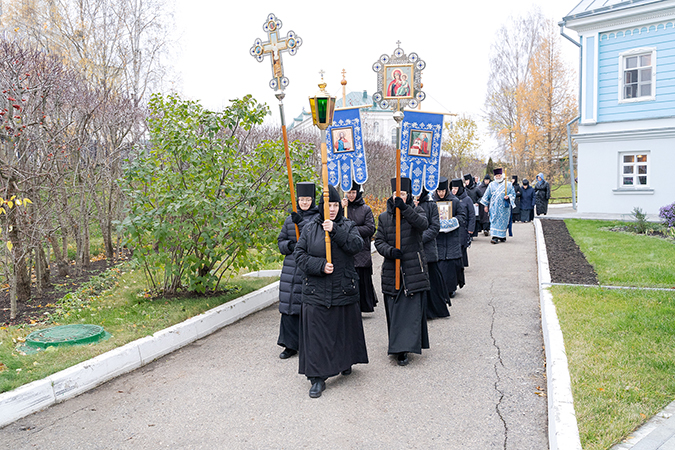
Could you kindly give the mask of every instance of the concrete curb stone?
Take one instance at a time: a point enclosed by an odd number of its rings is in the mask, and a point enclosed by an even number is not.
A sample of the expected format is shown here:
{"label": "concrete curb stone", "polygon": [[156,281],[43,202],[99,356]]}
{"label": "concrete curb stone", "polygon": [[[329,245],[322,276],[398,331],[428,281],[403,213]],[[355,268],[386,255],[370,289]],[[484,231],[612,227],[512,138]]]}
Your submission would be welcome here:
{"label": "concrete curb stone", "polygon": [[564,342],[551,292],[548,286],[541,286],[551,282],[545,243],[540,219],[534,219],[538,262],[542,325],[542,331],[545,345],[548,401],[549,446],[551,450],[582,450],[573,402],[569,372]]}
{"label": "concrete curb stone", "polygon": [[215,308],[149,336],[137,340],[49,376],[0,395],[0,428],[21,418],[83,393],[113,378],[136,369],[218,330],[223,327],[273,304],[278,300],[279,281]]}

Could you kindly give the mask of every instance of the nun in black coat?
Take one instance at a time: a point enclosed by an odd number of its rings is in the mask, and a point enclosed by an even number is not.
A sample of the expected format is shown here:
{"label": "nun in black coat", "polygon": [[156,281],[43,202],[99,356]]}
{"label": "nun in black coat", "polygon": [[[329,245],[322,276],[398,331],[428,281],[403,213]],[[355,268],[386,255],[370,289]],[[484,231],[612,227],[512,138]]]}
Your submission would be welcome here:
{"label": "nun in black coat", "polygon": [[[429,227],[423,208],[414,206],[411,191],[411,182],[409,178],[401,178],[401,197],[392,196],[387,201],[387,209],[379,215],[375,244],[377,251],[384,257],[381,276],[389,338],[388,355],[396,355],[398,364],[402,366],[408,365],[408,352],[421,354],[422,349],[429,348],[429,343],[426,316],[426,297],[422,294],[430,289],[427,261],[423,245],[423,232]],[[396,209],[401,211],[400,231],[401,243],[400,248],[396,248]],[[400,260],[400,287],[396,289],[396,260]],[[395,191],[396,179],[392,179],[392,191]]]}
{"label": "nun in black coat", "polygon": [[[300,323],[299,373],[305,375],[312,384],[308,395],[313,398],[319,397],[326,387],[325,380],[340,373],[347,375],[351,374],[353,364],[368,363],[367,352],[359,302],[358,277],[354,264],[354,257],[363,247],[363,242],[353,221],[344,218],[340,197],[334,187],[329,186],[330,218],[323,219],[323,198],[319,205],[319,215],[312,221],[306,224],[295,251],[298,265],[304,274]],[[328,263],[326,256],[325,230],[329,232],[332,263]]]}
{"label": "nun in black coat", "polygon": [[417,201],[417,205],[423,209],[426,215],[429,224],[427,229],[423,232],[422,239],[424,247],[424,251],[427,261],[430,283],[430,291],[423,291],[427,299],[426,304],[426,318],[431,319],[440,318],[449,316],[448,305],[450,304],[450,300],[444,278],[437,264],[438,258],[438,253],[436,241],[440,228],[440,222],[438,208],[436,204],[431,197],[430,193],[423,188],[422,192]]}
{"label": "nun in black coat", "polygon": [[461,232],[460,230],[462,223],[466,227],[466,215],[460,206],[460,200],[452,194],[449,188],[447,178],[441,177],[439,185],[433,198],[436,202],[449,202],[452,206],[452,217],[456,217],[460,225],[460,228],[450,231],[446,232],[441,231],[436,239],[438,251],[438,265],[443,275],[449,292],[450,298],[453,298],[458,287],[461,288],[465,285],[464,268],[462,259]]}
{"label": "nun in black coat", "polygon": [[286,359],[296,354],[299,347],[299,341],[300,313],[302,301],[302,272],[297,265],[294,252],[297,243],[295,225],[297,225],[300,233],[306,223],[314,219],[319,212],[315,202],[315,183],[302,182],[296,184],[297,200],[297,212],[292,212],[285,220],[278,237],[278,247],[281,254],[285,255],[280,278],[279,291],[279,309],[281,316],[279,334],[277,344],[285,349],[278,356],[282,359]]}
{"label": "nun in black coat", "polygon": [[[482,230],[485,236],[489,236],[490,224],[490,219],[489,212],[485,211],[485,207],[479,207],[479,216],[476,228],[478,233],[478,231]],[[480,199],[484,195],[491,181],[490,175],[486,174],[483,180],[479,185],[477,189]]]}
{"label": "nun in black coat", "polygon": [[362,187],[354,181],[350,191],[346,192],[346,196],[342,201],[343,208],[346,208],[347,217],[354,222],[360,235],[364,242],[363,248],[354,258],[354,262],[359,278],[360,307],[362,312],[373,312],[377,302],[377,297],[374,288],[372,278],[372,272],[371,239],[375,232],[375,223],[373,214],[371,208],[364,203]]}
{"label": "nun in black coat", "polygon": [[464,213],[466,221],[463,225],[460,220],[460,230],[463,267],[468,267],[468,249],[471,243],[470,233],[469,230],[475,229],[475,223],[476,219],[474,206],[472,201],[467,194],[463,185],[462,179],[453,179],[451,183],[452,188],[451,193],[460,200],[460,208]]}

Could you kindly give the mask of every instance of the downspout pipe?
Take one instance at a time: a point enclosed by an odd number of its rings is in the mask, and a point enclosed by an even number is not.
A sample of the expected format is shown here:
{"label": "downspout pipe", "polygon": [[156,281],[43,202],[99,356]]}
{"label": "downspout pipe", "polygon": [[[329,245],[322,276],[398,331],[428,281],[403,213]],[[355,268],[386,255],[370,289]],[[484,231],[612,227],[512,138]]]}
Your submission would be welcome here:
{"label": "downspout pipe", "polygon": [[582,79],[582,55],[583,55],[581,42],[578,42],[566,34],[565,35],[564,28],[566,23],[564,20],[559,23],[561,36],[562,36],[574,44],[579,48],[579,64],[578,75],[579,79],[578,98],[578,107],[579,115],[571,121],[567,123],[568,153],[570,169],[570,179],[573,209],[576,211],[576,195],[574,169],[572,144],[571,139],[571,124],[581,119]]}
{"label": "downspout pipe", "polygon": [[568,122],[566,126],[567,130],[568,148],[569,167],[571,180],[570,181],[571,186],[572,204],[574,210],[576,211],[577,208],[576,205],[575,178],[574,173],[573,150],[572,146],[571,131],[571,126],[575,121],[579,120],[580,116],[577,117]]}

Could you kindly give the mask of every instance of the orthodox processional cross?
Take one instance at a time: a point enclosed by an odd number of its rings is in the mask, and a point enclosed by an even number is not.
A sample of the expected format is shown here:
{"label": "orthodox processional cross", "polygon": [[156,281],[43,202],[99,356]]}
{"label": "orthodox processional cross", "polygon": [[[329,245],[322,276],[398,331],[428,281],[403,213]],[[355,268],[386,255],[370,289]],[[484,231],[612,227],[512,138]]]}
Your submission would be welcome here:
{"label": "orthodox processional cross", "polygon": [[268,33],[268,41],[264,42],[259,38],[255,40],[253,45],[250,50],[250,54],[261,63],[266,55],[270,55],[273,76],[268,85],[273,89],[283,90],[289,85],[289,80],[284,75],[282,57],[282,52],[287,50],[290,55],[295,55],[299,46],[301,46],[302,41],[293,31],[289,31],[286,37],[281,38],[279,34],[282,23],[274,14],[269,14],[267,20],[263,26],[263,30]]}
{"label": "orthodox processional cross", "polygon": [[[262,62],[267,54],[270,56],[273,77],[269,83],[270,88],[275,89],[275,96],[279,101],[282,128],[283,142],[285,153],[291,199],[292,210],[297,213],[297,208],[295,194],[295,189],[293,181],[287,134],[283,104],[283,99],[285,96],[284,89],[289,85],[289,80],[284,74],[282,58],[282,52],[287,52],[291,55],[295,55],[299,46],[301,46],[302,41],[293,31],[289,31],[286,37],[280,38],[279,31],[282,26],[282,22],[273,14],[269,14],[266,21],[263,26],[263,30],[268,33],[268,42],[263,42],[259,37],[255,40],[253,45],[250,49],[250,53],[257,61]],[[295,226],[296,234],[296,238],[299,239],[299,230],[297,224]]]}

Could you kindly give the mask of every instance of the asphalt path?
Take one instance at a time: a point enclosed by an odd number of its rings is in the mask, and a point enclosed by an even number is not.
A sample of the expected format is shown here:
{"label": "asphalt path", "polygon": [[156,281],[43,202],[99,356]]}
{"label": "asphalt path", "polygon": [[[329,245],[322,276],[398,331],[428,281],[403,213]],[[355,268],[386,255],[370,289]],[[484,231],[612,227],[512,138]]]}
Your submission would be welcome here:
{"label": "asphalt path", "polygon": [[276,304],[135,371],[119,377],[91,391],[20,420],[0,430],[0,444],[7,449],[155,449],[159,448],[220,449],[486,449],[540,450],[548,448],[545,358],[541,326],[534,231],[532,224],[514,224],[514,238],[492,246],[488,237],[478,236],[469,251],[470,267],[466,269],[467,286],[458,291],[448,318],[429,321],[430,348],[421,355],[410,354],[410,365],[401,368],[388,354],[385,315],[379,286],[381,257],[374,253],[374,280],[380,302],[373,313],[363,315],[370,364],[354,366],[352,375],[330,378],[320,399],[308,397],[309,382],[298,373],[298,357],[280,361],[277,340],[279,315]]}

